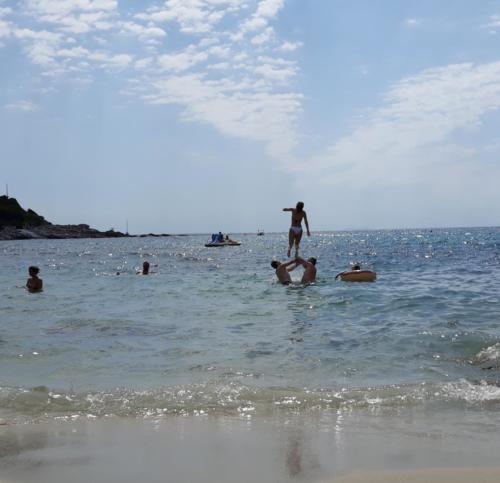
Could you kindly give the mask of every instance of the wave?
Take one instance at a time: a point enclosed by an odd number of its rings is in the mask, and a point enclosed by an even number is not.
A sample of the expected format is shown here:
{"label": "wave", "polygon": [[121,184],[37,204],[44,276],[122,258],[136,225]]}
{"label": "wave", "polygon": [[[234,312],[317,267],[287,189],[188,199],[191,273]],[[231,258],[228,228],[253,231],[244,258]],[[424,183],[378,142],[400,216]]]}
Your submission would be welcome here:
{"label": "wave", "polygon": [[56,391],[44,386],[29,388],[0,387],[0,417],[12,423],[35,422],[50,419],[73,420],[77,418],[101,418],[113,416],[143,418],[154,418],[172,415],[220,415],[249,417],[254,415],[293,414],[322,410],[399,409],[428,404],[441,403],[462,407],[500,411],[500,387],[483,381],[475,382],[462,380],[452,383],[408,385],[394,385],[377,388],[343,389],[335,390],[320,389],[314,390],[280,387],[256,388],[235,384],[218,385],[214,383],[138,390],[119,388],[109,391]]}
{"label": "wave", "polygon": [[497,343],[482,350],[478,353],[475,356],[472,360],[472,364],[475,365],[481,366],[482,369],[500,369],[500,342]]}

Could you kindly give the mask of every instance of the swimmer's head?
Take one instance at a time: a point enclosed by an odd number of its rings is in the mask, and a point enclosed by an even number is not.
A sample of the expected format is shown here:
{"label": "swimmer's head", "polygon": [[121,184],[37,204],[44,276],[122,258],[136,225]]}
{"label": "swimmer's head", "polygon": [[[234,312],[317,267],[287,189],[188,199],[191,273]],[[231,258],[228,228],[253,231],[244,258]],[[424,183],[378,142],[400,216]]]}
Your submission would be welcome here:
{"label": "swimmer's head", "polygon": [[150,265],[148,261],[144,261],[143,264],[143,269],[142,273],[144,274],[148,274],[149,272]]}
{"label": "swimmer's head", "polygon": [[311,257],[306,260],[314,265],[316,265],[316,260],[317,262],[316,258],[312,257]]}
{"label": "swimmer's head", "polygon": [[361,270],[361,268],[359,264],[355,264],[354,266],[353,264],[352,270]]}
{"label": "swimmer's head", "polygon": [[281,263],[275,260],[274,259],[271,263],[271,266],[275,269],[277,269],[279,266],[280,264]]}
{"label": "swimmer's head", "polygon": [[29,269],[29,273],[31,276],[36,275],[40,272],[39,268],[35,266],[30,266]]}
{"label": "swimmer's head", "polygon": [[304,207],[304,203],[301,201],[299,201],[296,206],[297,211],[301,212],[302,211]]}

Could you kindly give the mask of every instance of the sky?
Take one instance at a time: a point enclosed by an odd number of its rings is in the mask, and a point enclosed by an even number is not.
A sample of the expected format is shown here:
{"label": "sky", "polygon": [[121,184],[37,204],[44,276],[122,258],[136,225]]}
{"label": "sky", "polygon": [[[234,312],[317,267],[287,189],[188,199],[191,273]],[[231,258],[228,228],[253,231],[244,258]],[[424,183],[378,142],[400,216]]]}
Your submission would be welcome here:
{"label": "sky", "polygon": [[500,0],[354,0],[0,0],[0,192],[8,183],[9,195],[54,223],[87,223],[99,229],[125,230],[127,221],[130,233],[178,233],[287,231],[290,216],[280,210],[304,201],[312,231],[327,230],[500,225]]}

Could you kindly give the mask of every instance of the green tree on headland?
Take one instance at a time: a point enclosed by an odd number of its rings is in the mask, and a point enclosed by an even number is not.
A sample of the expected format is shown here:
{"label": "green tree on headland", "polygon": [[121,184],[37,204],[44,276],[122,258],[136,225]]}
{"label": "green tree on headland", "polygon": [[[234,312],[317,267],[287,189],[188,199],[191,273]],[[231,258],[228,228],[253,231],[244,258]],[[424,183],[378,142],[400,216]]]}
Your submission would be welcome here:
{"label": "green tree on headland", "polygon": [[21,207],[15,198],[10,198],[4,195],[0,197],[0,230],[4,227],[10,226],[18,228],[24,228],[35,227],[46,224],[51,224],[31,209],[25,210]]}

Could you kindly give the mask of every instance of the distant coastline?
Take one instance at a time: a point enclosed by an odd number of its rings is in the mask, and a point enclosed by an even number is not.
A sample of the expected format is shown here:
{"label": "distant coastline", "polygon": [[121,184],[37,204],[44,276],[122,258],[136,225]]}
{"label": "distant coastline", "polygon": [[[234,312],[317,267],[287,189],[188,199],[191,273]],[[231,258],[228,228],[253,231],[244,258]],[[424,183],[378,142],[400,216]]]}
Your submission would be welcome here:
{"label": "distant coastline", "polygon": [[148,233],[150,234],[132,235],[111,229],[106,231],[100,231],[91,227],[86,224],[76,224],[62,225],[54,224],[48,221],[42,216],[30,209],[26,210],[22,208],[16,198],[5,196],[0,196],[0,240],[56,239],[108,238],[137,237],[145,237],[150,236],[154,237],[173,236],[166,233],[160,234]]}

